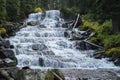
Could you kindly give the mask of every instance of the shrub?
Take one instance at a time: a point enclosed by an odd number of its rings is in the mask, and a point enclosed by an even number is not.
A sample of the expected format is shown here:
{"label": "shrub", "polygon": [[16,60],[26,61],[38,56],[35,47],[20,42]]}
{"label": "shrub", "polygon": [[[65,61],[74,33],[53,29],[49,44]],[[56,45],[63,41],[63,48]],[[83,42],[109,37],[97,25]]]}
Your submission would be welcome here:
{"label": "shrub", "polygon": [[39,7],[37,8],[35,8],[34,12],[37,12],[35,13],[39,12],[43,12],[43,10]]}
{"label": "shrub", "polygon": [[99,40],[95,37],[91,37],[90,41],[93,43],[97,43],[98,41]]}
{"label": "shrub", "polygon": [[105,56],[111,57],[113,55],[117,57],[120,57],[120,47],[116,48],[112,48],[108,50],[107,50],[105,54],[107,55]]}
{"label": "shrub", "polygon": [[105,49],[109,49],[113,47],[120,47],[120,34],[116,35],[112,35],[108,36],[103,40]]}
{"label": "shrub", "polygon": [[111,33],[112,29],[112,21],[110,20],[105,21],[100,27],[99,25],[98,33],[105,35],[109,35]]}

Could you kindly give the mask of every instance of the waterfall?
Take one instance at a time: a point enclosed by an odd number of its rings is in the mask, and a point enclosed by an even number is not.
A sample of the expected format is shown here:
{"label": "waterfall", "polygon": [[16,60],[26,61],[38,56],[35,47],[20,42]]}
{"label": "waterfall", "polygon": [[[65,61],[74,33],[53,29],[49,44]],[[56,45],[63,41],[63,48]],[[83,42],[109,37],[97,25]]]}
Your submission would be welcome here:
{"label": "waterfall", "polygon": [[14,46],[15,44],[15,49],[14,49],[16,57],[17,57],[18,61],[18,67],[29,66],[34,69],[35,68],[74,68],[82,69],[87,68],[87,69],[106,68],[116,68],[112,62],[109,62],[105,59],[94,59],[88,55],[94,52],[92,50],[88,50],[84,51],[76,49],[75,42],[71,41],[67,38],[64,37],[64,33],[66,29],[62,27],[65,22],[64,23],[64,19],[60,18],[60,11],[58,10],[50,10],[43,13],[34,13],[30,14],[28,20],[27,18],[27,22],[31,22],[32,21],[36,23],[36,25],[32,26],[31,25],[27,25],[27,27],[23,28],[18,32],[17,31],[16,36],[12,37],[9,39]]}

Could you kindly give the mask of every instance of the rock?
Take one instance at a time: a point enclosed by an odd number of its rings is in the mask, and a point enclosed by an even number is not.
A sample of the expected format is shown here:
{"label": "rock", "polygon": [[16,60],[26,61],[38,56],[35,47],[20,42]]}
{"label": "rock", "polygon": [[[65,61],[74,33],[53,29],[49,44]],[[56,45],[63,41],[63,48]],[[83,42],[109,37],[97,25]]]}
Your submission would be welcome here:
{"label": "rock", "polygon": [[76,49],[83,50],[87,50],[87,47],[85,42],[81,41],[77,42],[77,40],[75,45]]}
{"label": "rock", "polygon": [[55,55],[53,51],[49,50],[44,50],[46,51],[42,51],[42,55]]}
{"label": "rock", "polygon": [[26,25],[35,26],[37,23],[35,21],[31,21],[26,23],[28,24]]}
{"label": "rock", "polygon": [[56,43],[58,45],[65,48],[66,46],[67,48],[67,43],[63,41],[60,41]]}
{"label": "rock", "polygon": [[33,44],[32,47],[33,50],[42,50],[40,51],[44,50],[47,50],[48,49],[46,45],[42,44]]}
{"label": "rock", "polygon": [[13,49],[14,47],[14,45],[10,45],[10,48]]}
{"label": "rock", "polygon": [[7,67],[12,67],[17,65],[17,58],[16,60],[12,60],[9,58],[5,58],[4,61],[4,65]]}
{"label": "rock", "polygon": [[15,56],[13,50],[5,49],[4,50],[0,49],[0,57],[1,59],[8,58],[13,59],[11,60],[15,59]]}
{"label": "rock", "polygon": [[48,70],[45,77],[45,80],[54,80],[54,76],[52,72],[50,71],[52,70]]}
{"label": "rock", "polygon": [[39,65],[43,67],[44,66],[44,62],[43,58],[39,58]]}
{"label": "rock", "polygon": [[2,76],[2,79],[5,80],[15,80],[11,77],[10,77],[9,73],[5,70],[0,70],[0,76]]}
{"label": "rock", "polygon": [[93,57],[97,59],[100,59],[104,57],[105,55],[104,56],[105,52],[103,51],[98,51],[94,53],[93,52]]}
{"label": "rock", "polygon": [[120,58],[117,58],[114,62],[116,66],[120,66]]}
{"label": "rock", "polygon": [[2,41],[3,46],[6,48],[10,48],[10,41],[8,40],[4,40],[6,41]]}
{"label": "rock", "polygon": [[45,25],[41,25],[38,27],[42,28],[46,28],[46,26]]}
{"label": "rock", "polygon": [[69,37],[69,33],[66,31],[65,30],[64,35],[65,37]]}
{"label": "rock", "polygon": [[21,68],[25,70],[30,69],[30,67],[29,66],[25,66]]}

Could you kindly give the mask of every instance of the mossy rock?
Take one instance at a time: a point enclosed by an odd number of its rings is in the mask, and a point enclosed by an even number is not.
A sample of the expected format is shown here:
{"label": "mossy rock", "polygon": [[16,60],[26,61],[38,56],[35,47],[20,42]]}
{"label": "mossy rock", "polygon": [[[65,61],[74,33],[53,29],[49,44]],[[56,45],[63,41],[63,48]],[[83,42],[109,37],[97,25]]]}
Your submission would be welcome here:
{"label": "mossy rock", "polygon": [[6,29],[4,28],[0,28],[0,35],[5,34],[6,34]]}
{"label": "mossy rock", "polygon": [[46,76],[45,75],[45,80],[54,80],[54,76],[51,70],[48,70]]}
{"label": "mossy rock", "polygon": [[43,10],[39,7],[37,8],[35,8],[34,12],[37,12],[35,13],[39,12],[43,12]]}
{"label": "mossy rock", "polygon": [[105,54],[107,55],[105,56],[112,57],[114,55],[116,57],[120,58],[120,47],[116,48],[112,48],[108,50],[107,50]]}

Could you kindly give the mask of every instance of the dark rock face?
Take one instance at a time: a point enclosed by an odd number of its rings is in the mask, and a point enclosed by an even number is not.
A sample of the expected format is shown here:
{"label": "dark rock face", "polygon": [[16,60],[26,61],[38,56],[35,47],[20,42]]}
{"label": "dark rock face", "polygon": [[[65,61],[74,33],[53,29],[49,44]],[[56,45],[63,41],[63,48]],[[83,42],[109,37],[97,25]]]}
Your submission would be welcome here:
{"label": "dark rock face", "polygon": [[17,60],[12,49],[10,49],[15,47],[9,43],[11,42],[8,40],[4,40],[1,36],[0,39],[0,68],[9,67],[13,67],[17,65]]}
{"label": "dark rock face", "polygon": [[7,58],[14,59],[15,57],[14,52],[11,50],[7,50],[9,49],[3,50],[1,48],[0,53],[0,58]]}

